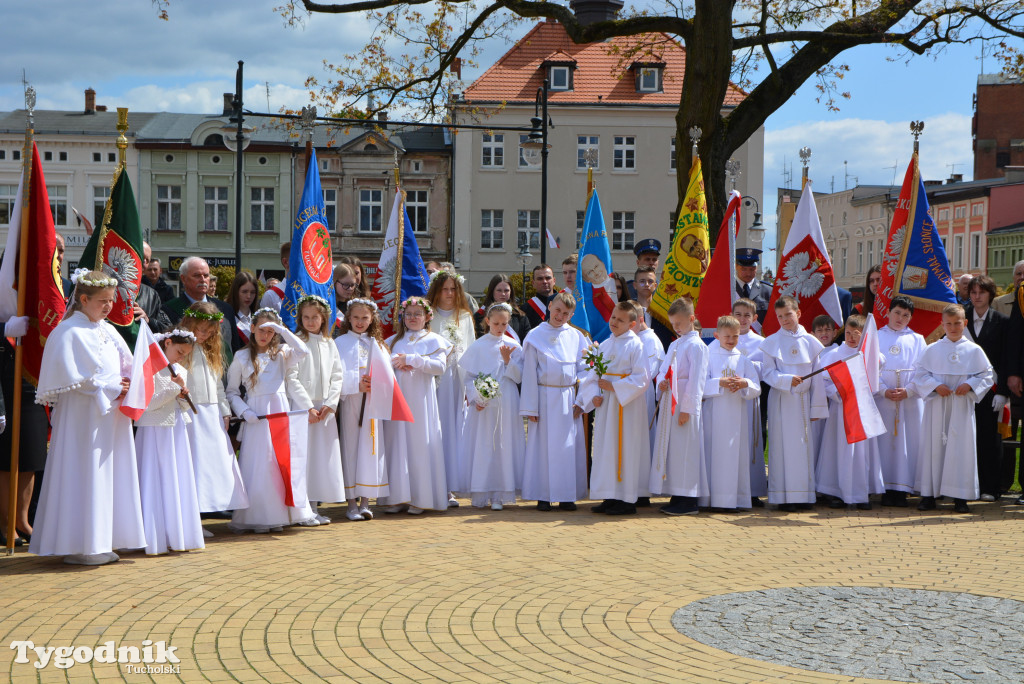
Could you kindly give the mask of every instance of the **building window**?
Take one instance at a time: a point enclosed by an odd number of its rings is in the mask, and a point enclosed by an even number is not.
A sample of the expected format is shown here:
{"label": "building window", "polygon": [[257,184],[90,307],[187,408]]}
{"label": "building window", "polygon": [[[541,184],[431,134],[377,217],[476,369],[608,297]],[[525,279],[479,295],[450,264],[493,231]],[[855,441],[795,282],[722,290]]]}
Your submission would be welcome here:
{"label": "building window", "polygon": [[582,237],[585,221],[585,210],[576,210],[576,247],[577,251],[581,247]]}
{"label": "building window", "polygon": [[634,136],[613,136],[613,168],[619,170],[635,170],[635,155],[636,149]]}
{"label": "building window", "polygon": [[670,170],[674,172],[677,168],[676,143],[676,138],[674,135],[671,139],[670,152]]}
{"label": "building window", "polygon": [[954,237],[954,268],[959,269],[963,268],[963,235],[958,235]]}
{"label": "building window", "polygon": [[53,159],[53,155],[52,151],[45,151],[44,154],[44,161],[52,161]]}
{"label": "building window", "polygon": [[626,212],[613,212],[612,231],[612,250],[629,251],[633,250],[635,233],[635,212],[628,211]]}
{"label": "building window", "polygon": [[553,91],[565,91],[573,89],[572,76],[572,68],[568,66],[551,66],[549,69],[549,89]]}
{"label": "building window", "polygon": [[250,210],[251,214],[250,221],[250,230],[254,232],[273,232],[275,228],[274,223],[274,187],[251,187],[250,192]]}
{"label": "building window", "polygon": [[92,159],[94,163],[97,163],[102,162],[102,153],[98,152],[94,152],[93,154],[92,152]]}
{"label": "building window", "polygon": [[181,231],[181,186],[157,185],[157,231]]}
{"label": "building window", "polygon": [[381,232],[381,223],[383,204],[383,191],[379,189],[362,189],[359,194],[359,232],[368,233],[377,233]]}
{"label": "building window", "polygon": [[638,69],[636,85],[637,92],[661,92],[662,88],[661,83],[661,69],[656,67],[642,67]]}
{"label": "building window", "polygon": [[860,274],[864,272],[864,263],[863,259],[864,255],[864,247],[863,243],[857,243],[857,269],[856,273]]}
{"label": "building window", "polygon": [[970,254],[971,268],[976,269],[980,268],[980,257],[981,251],[980,242],[981,236],[978,234],[972,234],[970,238]]}
{"label": "building window", "polygon": [[14,206],[17,189],[17,185],[0,185],[0,225],[10,225],[14,210]]}
{"label": "building window", "polygon": [[12,160],[17,161],[21,159],[21,150],[16,149],[12,151]]}
{"label": "building window", "polygon": [[874,258],[874,241],[868,241],[867,246],[868,246],[867,253],[867,263],[869,268],[875,263]]}
{"label": "building window", "polygon": [[0,160],[5,160],[6,158],[6,150],[4,150],[0,149]]}
{"label": "building window", "polygon": [[67,186],[51,186],[47,185],[47,192],[55,226],[67,226],[67,198]]}
{"label": "building window", "polygon": [[420,233],[426,233],[428,230],[428,190],[409,190],[406,195],[406,201],[405,205],[408,213],[413,232]]}
{"label": "building window", "polygon": [[111,152],[109,152],[107,156],[107,161],[111,163],[113,163],[116,161],[116,157],[115,153]]}
{"label": "building window", "polygon": [[503,249],[503,210],[499,209],[483,209],[481,212],[481,248],[486,249]]}
{"label": "building window", "polygon": [[487,168],[503,168],[504,164],[503,143],[504,138],[503,134],[494,134],[484,133],[482,140],[482,153],[481,166]]}
{"label": "building window", "polygon": [[971,217],[984,216],[984,203],[974,203],[971,208]]}
{"label": "building window", "polygon": [[529,141],[529,134],[519,134],[518,159],[518,168],[531,168],[525,158],[523,144]]}
{"label": "building window", "polygon": [[525,245],[531,250],[540,250],[540,210],[518,210],[517,215],[517,249],[521,249]]}
{"label": "building window", "polygon": [[938,213],[940,221],[949,221],[949,208],[944,208],[940,209]]}
{"label": "building window", "polygon": [[325,215],[327,223],[327,229],[334,232],[337,228],[336,218],[337,216],[337,189],[332,188],[328,189],[324,188],[322,191],[325,209]]}
{"label": "building window", "polygon": [[996,164],[997,168],[1004,168],[1010,164],[1010,153],[1006,151],[996,152]]}
{"label": "building window", "polygon": [[224,186],[206,186],[204,190],[204,231],[228,231],[228,188]]}
{"label": "building window", "polygon": [[585,155],[588,149],[594,149],[597,157],[594,161],[592,168],[596,170],[599,168],[599,136],[595,135],[577,135],[577,153],[576,168],[585,170],[587,166]]}
{"label": "building window", "polygon": [[847,259],[848,251],[846,247],[842,247],[840,251],[841,256],[840,257],[841,276],[846,278],[847,274]]}
{"label": "building window", "polygon": [[963,204],[955,207],[954,214],[954,218],[959,219],[965,218],[966,214],[966,208]]}
{"label": "building window", "polygon": [[102,228],[102,224],[108,199],[110,196],[110,186],[93,186],[93,223],[94,229]]}
{"label": "building window", "polygon": [[68,161],[68,153],[65,151],[61,151],[58,153],[58,157],[59,161]]}

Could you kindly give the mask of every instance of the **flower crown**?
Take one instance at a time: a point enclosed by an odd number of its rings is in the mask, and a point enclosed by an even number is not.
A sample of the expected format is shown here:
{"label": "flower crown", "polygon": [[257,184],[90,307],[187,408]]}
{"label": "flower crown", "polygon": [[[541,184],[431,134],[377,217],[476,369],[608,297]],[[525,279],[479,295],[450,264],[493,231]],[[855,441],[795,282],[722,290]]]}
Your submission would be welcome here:
{"label": "flower crown", "polygon": [[430,274],[429,281],[432,285],[433,282],[440,274],[445,273],[450,277],[454,279],[461,285],[463,285],[465,280],[463,276],[457,273],[444,269],[440,269]]}
{"label": "flower crown", "polygon": [[422,307],[428,316],[432,316],[432,309],[428,301],[424,297],[416,296],[408,298],[399,305],[399,309],[400,315],[403,315],[408,306],[413,305]]}
{"label": "flower crown", "polygon": [[370,308],[375,314],[378,310],[378,306],[374,301],[364,298],[355,298],[348,300],[347,307],[350,307],[354,305],[362,305]]}
{"label": "flower crown", "polygon": [[91,270],[86,268],[79,268],[74,271],[71,276],[72,284],[100,288],[117,287],[118,281],[114,278],[107,277],[99,278],[89,278],[87,277]]}
{"label": "flower crown", "polygon": [[330,310],[330,306],[326,299],[314,294],[307,294],[297,300],[297,308],[306,303],[314,303],[319,304]]}
{"label": "flower crown", "polygon": [[224,315],[222,312],[209,313],[205,313],[189,308],[182,313],[183,317],[187,317],[199,320],[210,321],[215,321],[219,322],[223,319]]}
{"label": "flower crown", "polygon": [[154,339],[159,342],[163,341],[170,338],[180,337],[189,338],[193,344],[196,342],[196,337],[193,332],[179,329],[174,329],[165,333],[159,333],[154,335]]}
{"label": "flower crown", "polygon": [[252,320],[254,321],[262,315],[267,315],[274,319],[280,323],[282,320],[278,311],[270,307],[262,307],[254,312],[252,315]]}
{"label": "flower crown", "polygon": [[512,309],[511,305],[505,302],[501,302],[499,303],[493,303],[487,308],[486,312],[486,316],[488,316],[494,311],[503,311],[511,315],[512,313]]}

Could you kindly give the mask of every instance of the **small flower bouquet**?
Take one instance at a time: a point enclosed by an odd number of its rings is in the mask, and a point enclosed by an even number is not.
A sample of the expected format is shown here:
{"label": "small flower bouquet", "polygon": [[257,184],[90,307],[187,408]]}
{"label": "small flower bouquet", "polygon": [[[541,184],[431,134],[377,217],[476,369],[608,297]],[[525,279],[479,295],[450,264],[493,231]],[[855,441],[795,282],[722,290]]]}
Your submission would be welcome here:
{"label": "small flower bouquet", "polygon": [[590,369],[594,370],[599,378],[603,376],[608,371],[608,362],[602,353],[597,343],[593,343],[586,348],[581,359],[587,364]]}
{"label": "small flower bouquet", "polygon": [[449,321],[444,324],[441,335],[451,342],[453,346],[458,348],[462,343],[462,336],[459,326],[453,321]]}
{"label": "small flower bouquet", "polygon": [[481,398],[488,402],[492,399],[500,395],[500,386],[497,380],[489,374],[479,373],[474,380],[474,387]]}

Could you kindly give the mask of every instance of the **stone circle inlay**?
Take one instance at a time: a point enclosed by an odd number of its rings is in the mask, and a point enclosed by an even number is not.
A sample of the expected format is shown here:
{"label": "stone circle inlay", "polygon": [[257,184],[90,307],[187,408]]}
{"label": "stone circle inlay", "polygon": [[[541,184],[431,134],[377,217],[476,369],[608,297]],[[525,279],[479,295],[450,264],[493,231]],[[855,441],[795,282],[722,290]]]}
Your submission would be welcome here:
{"label": "stone circle inlay", "polygon": [[726,594],[698,600],[675,611],[671,623],[682,634],[704,644],[745,657],[798,668],[841,675],[915,682],[1024,682],[1024,601],[952,592],[870,587],[803,587]]}

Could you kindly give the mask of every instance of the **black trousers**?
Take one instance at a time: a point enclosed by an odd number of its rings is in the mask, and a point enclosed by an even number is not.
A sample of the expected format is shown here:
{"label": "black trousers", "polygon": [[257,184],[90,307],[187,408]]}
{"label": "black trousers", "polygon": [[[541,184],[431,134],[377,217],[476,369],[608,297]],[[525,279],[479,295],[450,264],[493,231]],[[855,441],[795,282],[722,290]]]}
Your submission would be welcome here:
{"label": "black trousers", "polygon": [[[1000,490],[1005,493],[1012,488],[1015,480],[1015,472],[1017,468],[1018,456],[1020,450],[1017,445],[1011,449],[1005,441],[1002,456],[1000,479]],[[1011,395],[1011,436],[1009,441],[1017,441],[1019,432],[1024,415],[1024,398],[1019,398]]]}
{"label": "black trousers", "polygon": [[980,493],[984,494],[999,495],[1002,491],[1000,479],[1002,456],[1002,439],[998,432],[998,415],[993,410],[993,399],[995,394],[991,389],[975,407],[977,463]]}

